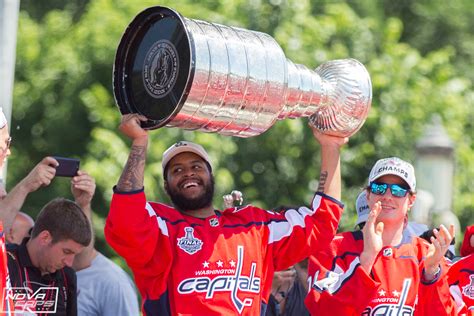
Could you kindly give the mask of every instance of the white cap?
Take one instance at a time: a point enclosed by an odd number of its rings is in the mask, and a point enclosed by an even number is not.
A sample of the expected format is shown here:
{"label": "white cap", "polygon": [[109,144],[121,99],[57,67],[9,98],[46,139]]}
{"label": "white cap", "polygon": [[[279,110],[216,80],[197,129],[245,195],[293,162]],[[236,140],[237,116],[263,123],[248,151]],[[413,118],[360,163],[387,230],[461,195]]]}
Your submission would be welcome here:
{"label": "white cap", "polygon": [[367,221],[370,211],[367,200],[366,195],[366,190],[363,190],[358,196],[356,200],[356,207],[357,217],[356,226],[362,223]]}
{"label": "white cap", "polygon": [[162,162],[162,168],[164,172],[166,166],[172,158],[181,153],[186,152],[190,152],[195,154],[199,156],[204,160],[211,166],[210,158],[207,153],[202,146],[191,142],[185,141],[179,141],[171,146],[163,153]]}
{"label": "white cap", "polygon": [[372,169],[369,176],[368,180],[368,184],[385,175],[394,175],[399,177],[405,181],[408,185],[411,191],[415,192],[416,187],[416,183],[415,172],[413,166],[409,163],[399,158],[395,157],[391,157],[378,160]]}
{"label": "white cap", "polygon": [[0,129],[1,129],[6,126],[7,122],[7,120],[3,112],[3,110],[4,109],[0,108]]}

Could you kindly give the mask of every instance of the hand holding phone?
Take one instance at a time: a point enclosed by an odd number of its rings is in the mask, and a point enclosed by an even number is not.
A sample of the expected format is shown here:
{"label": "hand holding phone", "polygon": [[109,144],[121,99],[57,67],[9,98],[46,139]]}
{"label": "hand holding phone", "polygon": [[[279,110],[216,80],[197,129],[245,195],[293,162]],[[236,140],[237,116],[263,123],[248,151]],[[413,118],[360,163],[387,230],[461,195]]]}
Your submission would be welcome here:
{"label": "hand holding phone", "polygon": [[72,177],[76,176],[79,169],[80,164],[80,160],[79,159],[71,158],[60,157],[54,156],[53,158],[58,162],[58,166],[56,168],[56,176],[67,177]]}

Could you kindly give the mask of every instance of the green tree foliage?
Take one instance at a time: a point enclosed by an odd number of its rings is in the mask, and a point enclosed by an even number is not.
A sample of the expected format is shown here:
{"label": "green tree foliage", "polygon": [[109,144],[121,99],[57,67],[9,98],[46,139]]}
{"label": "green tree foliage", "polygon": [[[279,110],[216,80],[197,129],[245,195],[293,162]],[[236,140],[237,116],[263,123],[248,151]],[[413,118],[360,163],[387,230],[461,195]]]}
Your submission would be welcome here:
{"label": "green tree foliage", "polygon": [[[368,120],[343,151],[343,195],[347,208],[340,229],[351,229],[355,219],[354,200],[366,180],[370,167],[378,158],[395,155],[415,161],[414,144],[433,114],[439,113],[450,136],[456,144],[456,172],[453,207],[465,227],[474,217],[474,165],[471,160],[474,155],[474,96],[469,71],[472,67],[472,50],[462,45],[472,45],[472,8],[471,1],[451,1],[458,15],[451,17],[437,7],[447,8],[447,3],[424,1],[325,1],[289,0],[255,1],[243,0],[169,1],[159,3],[174,8],[187,17],[267,32],[276,39],[290,60],[314,68],[328,60],[353,57],[365,64],[371,74],[374,98]],[[113,187],[120,175],[128,154],[129,142],[116,131],[121,117],[114,101],[111,78],[115,49],[126,26],[138,12],[149,6],[156,5],[155,1],[98,0],[94,1],[53,1],[46,9],[33,1],[23,1],[20,18],[14,98],[12,132],[15,142],[9,165],[9,187],[16,183],[45,155],[73,156],[81,158],[82,167],[95,177],[98,186],[94,204],[99,247],[106,250],[102,229]],[[207,148],[213,160],[217,186],[215,204],[221,208],[223,194],[239,188],[244,194],[246,201],[268,208],[309,203],[317,184],[319,164],[319,149],[304,119],[278,121],[269,131],[257,137],[245,139],[165,128],[150,132],[151,139],[146,170],[145,186],[150,200],[168,201],[162,188],[161,153],[173,142],[183,138],[201,143]],[[70,197],[68,179],[55,179],[51,185],[33,194],[27,201],[25,211],[35,214],[45,202],[58,195]],[[437,46],[433,41],[439,39],[437,31],[444,23],[450,26]],[[422,32],[418,32],[417,17],[426,16]]]}
{"label": "green tree foliage", "polygon": [[452,58],[452,62],[456,64],[458,71],[472,80],[474,76],[467,65],[471,64],[474,59],[474,38],[473,34],[474,24],[474,2],[467,0],[446,1],[436,0],[431,0],[411,1],[404,0],[400,1],[384,1],[385,15],[395,16],[401,19],[405,25],[401,39],[416,48],[423,54],[427,54],[432,51],[444,47],[450,46],[456,49],[456,58]]}

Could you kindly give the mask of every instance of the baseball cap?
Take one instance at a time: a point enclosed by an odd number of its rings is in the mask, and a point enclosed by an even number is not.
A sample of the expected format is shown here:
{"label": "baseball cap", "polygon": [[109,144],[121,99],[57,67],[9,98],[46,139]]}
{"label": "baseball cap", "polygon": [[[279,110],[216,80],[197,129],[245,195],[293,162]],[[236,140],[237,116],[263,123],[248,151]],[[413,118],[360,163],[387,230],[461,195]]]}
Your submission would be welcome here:
{"label": "baseball cap", "polygon": [[385,175],[394,175],[399,177],[403,179],[408,185],[411,191],[415,192],[416,187],[416,183],[415,172],[413,166],[409,163],[397,157],[391,157],[378,160],[373,167],[370,173],[368,180],[368,184]]}
{"label": "baseball cap", "polygon": [[3,112],[3,110],[4,109],[0,108],[0,129],[6,126],[7,122],[7,120]]}
{"label": "baseball cap", "polygon": [[358,196],[356,200],[356,209],[357,215],[356,226],[367,221],[370,212],[370,208],[369,208],[366,196],[366,190],[363,190]]}
{"label": "baseball cap", "polygon": [[190,152],[195,154],[199,156],[204,160],[211,166],[211,164],[209,156],[205,150],[201,145],[196,144],[192,142],[184,141],[179,141],[171,146],[163,153],[162,162],[162,166],[163,174],[167,165],[172,158],[181,153],[186,152]]}

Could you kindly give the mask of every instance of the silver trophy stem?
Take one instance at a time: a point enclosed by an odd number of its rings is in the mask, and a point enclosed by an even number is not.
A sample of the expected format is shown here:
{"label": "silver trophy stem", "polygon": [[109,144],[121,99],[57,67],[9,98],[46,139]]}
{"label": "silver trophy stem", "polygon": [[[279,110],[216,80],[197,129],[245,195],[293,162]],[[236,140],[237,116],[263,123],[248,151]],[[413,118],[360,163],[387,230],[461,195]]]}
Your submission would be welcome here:
{"label": "silver trophy stem", "polygon": [[[364,123],[371,105],[372,93],[370,77],[364,66],[354,59],[335,60],[323,64],[314,71],[287,59],[278,43],[268,34],[196,20],[188,19],[167,8],[152,7],[139,14],[126,31],[118,50],[114,72],[114,92],[122,113],[135,112],[141,113],[150,119],[149,129],[164,126],[218,133],[231,136],[246,137],[256,136],[266,131],[278,120],[289,118],[310,117],[311,124],[323,132],[332,135],[349,136],[355,133]],[[130,61],[136,67],[142,65],[143,84],[147,88],[127,88],[126,66],[129,57],[145,59]],[[173,32],[181,34],[175,44],[167,35],[161,35],[162,29],[168,29],[169,22],[176,25]],[[152,107],[167,108],[172,102],[176,102],[168,113],[156,115]],[[145,40],[139,43],[137,34],[148,28]],[[190,54],[188,61],[179,54]],[[173,86],[181,83],[180,90]],[[132,75],[139,76],[136,70]],[[142,95],[145,101],[140,104]]]}

